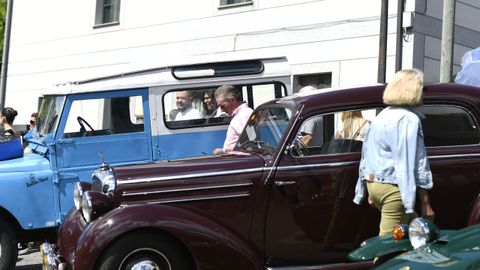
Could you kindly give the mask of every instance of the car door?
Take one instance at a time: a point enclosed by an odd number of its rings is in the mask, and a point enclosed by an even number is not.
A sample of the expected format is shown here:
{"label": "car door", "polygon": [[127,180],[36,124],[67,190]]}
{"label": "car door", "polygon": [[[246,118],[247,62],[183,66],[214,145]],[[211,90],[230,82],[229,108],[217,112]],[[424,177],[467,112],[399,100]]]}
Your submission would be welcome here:
{"label": "car door", "polygon": [[78,181],[90,181],[92,172],[104,161],[113,166],[153,162],[151,145],[150,124],[147,89],[133,89],[135,90],[89,93],[72,95],[68,95],[63,115],[60,121],[58,131],[55,135],[56,168],[58,172],[57,176],[60,201],[60,209],[62,214],[66,214],[73,205],[72,191],[74,183]]}
{"label": "car door", "polygon": [[[362,141],[358,135],[349,139],[342,139],[334,135],[342,130],[342,121],[340,116],[343,112],[339,111],[335,113],[312,115],[303,122],[295,133],[295,138],[291,138],[291,149],[287,150],[281,159],[276,173],[271,183],[272,188],[266,221],[265,238],[265,247],[266,261],[269,266],[312,264],[323,264],[328,262],[345,261],[347,252],[358,245],[366,238],[378,234],[378,213],[365,203],[359,207],[352,202],[355,186],[358,176],[358,167]],[[375,116],[376,110],[366,110],[361,113],[366,121]],[[313,139],[308,142],[301,142],[308,135],[312,135]]]}
{"label": "car door", "polygon": [[[429,102],[418,109],[426,116],[422,120],[423,134],[433,178],[434,187],[430,192],[430,198],[435,214],[435,224],[443,229],[458,229],[466,226],[473,202],[480,191],[480,172],[478,164],[480,164],[480,134],[476,110],[466,104],[455,102],[450,103],[444,101],[440,102]],[[415,210],[420,213],[419,207]]]}

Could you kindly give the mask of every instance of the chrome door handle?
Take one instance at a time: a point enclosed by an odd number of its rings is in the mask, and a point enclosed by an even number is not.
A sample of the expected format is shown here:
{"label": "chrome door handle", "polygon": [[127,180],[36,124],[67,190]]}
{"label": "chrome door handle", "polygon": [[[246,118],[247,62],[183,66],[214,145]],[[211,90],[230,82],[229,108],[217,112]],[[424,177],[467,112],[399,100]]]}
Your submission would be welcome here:
{"label": "chrome door handle", "polygon": [[275,186],[279,187],[288,185],[292,185],[296,183],[295,181],[276,181],[274,182]]}

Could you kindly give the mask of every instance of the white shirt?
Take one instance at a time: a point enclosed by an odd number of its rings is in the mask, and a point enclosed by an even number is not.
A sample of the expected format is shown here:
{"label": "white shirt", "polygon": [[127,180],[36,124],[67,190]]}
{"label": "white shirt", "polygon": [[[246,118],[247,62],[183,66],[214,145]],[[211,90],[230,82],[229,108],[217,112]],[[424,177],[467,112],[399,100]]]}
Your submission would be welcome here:
{"label": "white shirt", "polygon": [[189,108],[188,110],[182,111],[179,110],[175,117],[174,121],[178,121],[196,119],[203,118],[203,115],[197,110],[193,108]]}

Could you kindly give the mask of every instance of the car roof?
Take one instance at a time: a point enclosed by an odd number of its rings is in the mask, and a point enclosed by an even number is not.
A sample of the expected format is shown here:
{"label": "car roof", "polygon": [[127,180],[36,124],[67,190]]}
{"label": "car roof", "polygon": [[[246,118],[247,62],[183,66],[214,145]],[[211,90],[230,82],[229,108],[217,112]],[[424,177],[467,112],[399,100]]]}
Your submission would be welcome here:
{"label": "car roof", "polygon": [[[75,81],[60,83],[43,94],[46,95],[59,95],[83,93],[111,91],[162,86],[175,86],[210,83],[224,84],[226,80],[239,82],[262,78],[266,80],[270,80],[281,77],[288,77],[291,75],[290,66],[286,57],[271,57],[267,58],[244,59],[228,58],[217,61],[193,62],[183,65],[179,64],[159,67],[146,68],[137,70],[134,69],[121,73]],[[212,76],[185,78],[179,78],[174,76],[174,69],[191,68],[197,66],[201,66],[204,70],[213,69],[214,65],[225,65],[229,68],[234,68],[236,66],[249,61],[260,61],[264,68],[258,72],[239,74],[235,74],[227,76],[221,74]]]}
{"label": "car roof", "polygon": [[[374,104],[376,104],[384,106],[382,98],[385,85],[381,84],[375,85],[344,88],[326,89],[321,89],[307,93],[297,93],[291,96],[286,97],[270,101],[265,104],[280,104],[284,103],[297,108],[304,107],[303,112],[308,113],[309,111],[330,110],[337,107],[346,110],[350,107],[353,109]],[[457,101],[463,103],[468,103],[476,107],[480,106],[480,87],[451,83],[441,83],[437,84],[432,84],[424,86],[424,95],[423,100],[425,104],[436,101],[446,101],[444,100]]]}

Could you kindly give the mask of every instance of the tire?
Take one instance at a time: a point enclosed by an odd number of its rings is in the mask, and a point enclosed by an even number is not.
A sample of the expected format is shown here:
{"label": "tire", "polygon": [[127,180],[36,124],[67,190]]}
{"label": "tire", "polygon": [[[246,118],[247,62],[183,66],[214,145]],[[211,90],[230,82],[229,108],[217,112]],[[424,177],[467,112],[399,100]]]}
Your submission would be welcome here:
{"label": "tire", "polygon": [[[107,249],[101,257],[97,265],[99,270],[108,270],[117,269],[121,270],[142,269],[180,270],[189,270],[194,269],[193,265],[185,250],[180,247],[174,240],[167,236],[154,233],[141,232],[127,235],[116,241]],[[140,268],[139,265],[145,266],[145,268]],[[158,266],[158,268],[154,268],[151,266]]]}
{"label": "tire", "polygon": [[0,218],[0,270],[10,270],[15,268],[16,263],[18,256],[18,250],[16,238],[15,234],[11,227],[4,219]]}

